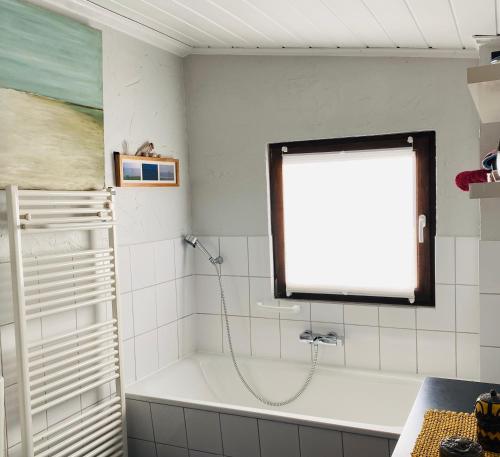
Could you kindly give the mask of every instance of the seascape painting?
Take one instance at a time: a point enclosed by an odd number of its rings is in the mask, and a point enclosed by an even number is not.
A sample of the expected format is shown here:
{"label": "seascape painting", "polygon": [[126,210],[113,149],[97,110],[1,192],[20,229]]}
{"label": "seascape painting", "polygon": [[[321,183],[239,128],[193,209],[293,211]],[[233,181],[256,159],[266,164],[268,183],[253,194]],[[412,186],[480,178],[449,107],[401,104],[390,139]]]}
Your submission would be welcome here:
{"label": "seascape painting", "polygon": [[133,181],[142,181],[142,168],[140,162],[128,161],[123,161],[123,176],[124,180]]}
{"label": "seascape painting", "polygon": [[161,164],[160,167],[160,181],[165,181],[174,182],[176,181],[175,164]]}
{"label": "seascape painting", "polygon": [[102,90],[102,43],[101,32],[71,19],[17,0],[1,0],[0,5],[0,137],[2,141],[0,152],[0,189],[11,183],[26,189],[72,190],[100,189],[104,187],[104,156]]}

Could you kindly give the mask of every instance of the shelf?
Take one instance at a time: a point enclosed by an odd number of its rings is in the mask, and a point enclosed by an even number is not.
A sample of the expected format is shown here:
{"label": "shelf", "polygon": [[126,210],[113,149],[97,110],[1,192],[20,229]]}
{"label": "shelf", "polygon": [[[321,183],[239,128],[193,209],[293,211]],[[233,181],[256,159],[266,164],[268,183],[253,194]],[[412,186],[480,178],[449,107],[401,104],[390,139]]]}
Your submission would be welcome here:
{"label": "shelf", "polygon": [[500,198],[500,182],[490,182],[486,183],[475,183],[470,185],[469,196],[470,199],[493,198]]}
{"label": "shelf", "polygon": [[468,68],[467,73],[467,80],[469,89],[482,122],[485,123],[500,122],[500,64],[490,65],[492,64]]}

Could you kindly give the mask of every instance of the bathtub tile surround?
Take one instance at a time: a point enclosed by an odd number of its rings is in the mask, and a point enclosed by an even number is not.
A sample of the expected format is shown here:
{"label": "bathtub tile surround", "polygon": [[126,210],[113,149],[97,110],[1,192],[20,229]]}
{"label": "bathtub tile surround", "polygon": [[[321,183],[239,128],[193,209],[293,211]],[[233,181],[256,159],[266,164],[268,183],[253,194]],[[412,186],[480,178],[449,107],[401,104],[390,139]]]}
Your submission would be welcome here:
{"label": "bathtub tile surround", "polygon": [[300,450],[302,456],[306,456],[329,457],[337,455],[342,455],[342,433],[313,427],[299,426]]}
{"label": "bathtub tile surround", "polygon": [[[157,444],[156,447],[157,453],[157,457],[190,457],[187,449],[171,446],[159,444]],[[193,456],[193,454],[190,455]]]}
{"label": "bathtub tile surround", "polygon": [[[193,297],[194,283],[192,274],[194,259],[192,249],[179,238],[175,239],[120,247],[122,255],[119,275],[130,276],[130,292],[122,295],[123,312],[122,323],[124,331],[122,336],[126,347],[134,349],[132,354],[127,353],[124,360],[128,384],[144,377],[193,351],[194,343],[190,340],[195,337],[191,328],[195,326],[194,303]],[[206,341],[214,341],[214,335],[208,334]],[[201,328],[214,329],[214,325]],[[200,344],[204,345],[204,340],[200,337]],[[191,326],[187,321],[193,321]],[[207,315],[209,319],[214,315]]]}
{"label": "bathtub tile surround", "polygon": [[160,443],[166,444],[179,447],[187,447],[186,429],[184,422],[184,412],[182,408],[174,406],[151,404],[151,411],[155,440]]}
{"label": "bathtub tile surround", "polygon": [[[299,333],[308,328],[322,333],[330,329],[345,337],[345,346],[320,348],[320,363],[349,367],[472,379],[479,379],[479,274],[478,269],[479,243],[476,237],[436,237],[436,308],[330,303],[301,303],[300,314],[286,313],[286,307],[296,303],[286,300],[275,300],[272,295],[270,248],[269,238],[264,236],[205,236],[200,238],[214,255],[224,256],[222,271],[229,313],[238,352],[255,356],[304,361],[310,360],[311,349],[298,341]],[[201,252],[194,253],[195,310],[198,336],[196,346],[199,351],[228,352],[225,335],[219,291],[214,269]],[[282,312],[263,310],[256,305],[257,301],[285,308]],[[500,340],[496,339],[483,344],[500,349]],[[484,307],[496,297],[482,294]]]}
{"label": "bathtub tile surround", "polygon": [[252,418],[227,414],[220,414],[220,419],[223,445],[225,455],[235,457],[257,457],[260,455],[259,432],[257,419]]}
{"label": "bathtub tile surround", "polygon": [[480,311],[480,351],[481,381],[486,382],[497,382],[500,378],[500,340],[498,326],[494,324],[500,322],[500,275],[498,272],[498,256],[500,253],[500,241],[480,241],[480,297],[479,301]]}
{"label": "bathtub tile surround", "polygon": [[380,456],[388,455],[388,451],[386,443],[377,438],[350,433],[344,433],[343,436],[344,457],[355,457],[367,455],[372,456]]}
{"label": "bathtub tile surround", "polygon": [[139,440],[133,439],[129,439],[128,442],[129,449],[128,450],[128,454],[132,457],[134,455],[144,457],[157,457],[156,447],[154,443],[146,441]]}
{"label": "bathtub tile surround", "polygon": [[215,412],[191,409],[185,409],[184,412],[188,443],[190,448],[214,454],[222,454],[222,442],[219,415]]}
{"label": "bathtub tile surround", "polygon": [[154,441],[153,423],[151,413],[151,408],[148,403],[131,400],[127,400],[127,422],[128,436],[148,441]]}
{"label": "bathtub tile surround", "polygon": [[298,429],[296,425],[274,421],[264,420],[259,420],[258,425],[260,438],[261,456],[264,457],[285,456],[296,457],[300,457],[300,449]]}
{"label": "bathtub tile surround", "polygon": [[305,425],[290,419],[284,421],[224,413],[210,407],[199,409],[128,398],[127,402],[129,451],[129,457],[195,457],[212,457],[216,456],[235,457],[358,457],[364,455],[375,457],[389,457],[395,444],[395,436],[385,437]]}

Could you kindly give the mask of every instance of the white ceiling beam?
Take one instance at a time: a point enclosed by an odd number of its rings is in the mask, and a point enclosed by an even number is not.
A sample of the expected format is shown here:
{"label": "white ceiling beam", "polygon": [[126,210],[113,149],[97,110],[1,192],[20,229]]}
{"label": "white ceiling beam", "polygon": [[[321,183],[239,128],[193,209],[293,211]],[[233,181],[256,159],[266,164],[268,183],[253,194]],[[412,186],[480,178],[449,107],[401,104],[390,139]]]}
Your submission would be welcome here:
{"label": "white ceiling beam", "polygon": [[193,48],[190,54],[195,55],[234,55],[275,56],[333,56],[356,57],[371,57],[424,58],[439,58],[478,59],[478,52],[474,49],[432,49],[426,48],[422,49],[406,48],[261,48],[257,49],[241,48]]}

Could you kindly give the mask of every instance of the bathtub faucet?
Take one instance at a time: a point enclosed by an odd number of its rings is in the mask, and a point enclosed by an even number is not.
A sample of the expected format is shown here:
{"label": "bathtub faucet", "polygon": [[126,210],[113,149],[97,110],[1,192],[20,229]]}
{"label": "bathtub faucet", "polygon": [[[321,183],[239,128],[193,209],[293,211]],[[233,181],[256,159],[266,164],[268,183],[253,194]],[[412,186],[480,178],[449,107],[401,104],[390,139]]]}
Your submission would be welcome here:
{"label": "bathtub faucet", "polygon": [[309,330],[305,330],[305,331],[301,333],[299,338],[301,342],[312,344],[321,344],[337,346],[342,346],[343,342],[342,337],[338,336],[336,332],[331,331],[325,334],[315,333]]}

